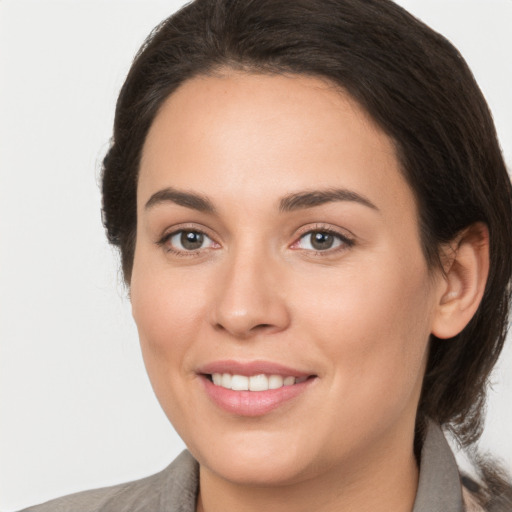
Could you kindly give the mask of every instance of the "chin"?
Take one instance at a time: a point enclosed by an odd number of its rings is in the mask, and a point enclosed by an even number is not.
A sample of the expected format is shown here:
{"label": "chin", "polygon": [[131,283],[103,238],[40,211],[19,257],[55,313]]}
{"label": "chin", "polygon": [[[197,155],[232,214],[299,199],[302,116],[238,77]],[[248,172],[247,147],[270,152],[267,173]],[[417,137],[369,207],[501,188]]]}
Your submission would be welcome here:
{"label": "chin", "polygon": [[226,435],[225,439],[202,446],[191,446],[190,451],[203,467],[224,479],[240,485],[265,486],[285,485],[295,483],[305,479],[311,472],[311,466],[307,463],[309,459],[304,449],[304,444],[278,434],[277,436],[267,433],[246,432],[242,435]]}
{"label": "chin", "polygon": [[307,472],[288,456],[284,459],[279,456],[254,457],[252,460],[236,453],[231,454],[230,459],[218,460],[213,461],[207,460],[204,467],[222,478],[238,485],[267,487],[272,486],[279,486],[296,483],[306,478]]}

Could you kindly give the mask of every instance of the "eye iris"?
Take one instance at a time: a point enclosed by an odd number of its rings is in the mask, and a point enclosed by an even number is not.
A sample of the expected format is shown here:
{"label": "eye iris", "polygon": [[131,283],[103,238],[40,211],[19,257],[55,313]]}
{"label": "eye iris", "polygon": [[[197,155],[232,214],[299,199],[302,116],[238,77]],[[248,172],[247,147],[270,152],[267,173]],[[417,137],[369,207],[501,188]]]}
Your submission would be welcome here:
{"label": "eye iris", "polygon": [[185,249],[189,250],[193,250],[201,248],[204,240],[204,235],[200,233],[191,231],[184,231],[181,235],[180,240],[181,244]]}
{"label": "eye iris", "polygon": [[325,250],[331,248],[334,242],[334,236],[328,233],[324,232],[316,232],[311,234],[311,244],[314,249],[319,250]]}

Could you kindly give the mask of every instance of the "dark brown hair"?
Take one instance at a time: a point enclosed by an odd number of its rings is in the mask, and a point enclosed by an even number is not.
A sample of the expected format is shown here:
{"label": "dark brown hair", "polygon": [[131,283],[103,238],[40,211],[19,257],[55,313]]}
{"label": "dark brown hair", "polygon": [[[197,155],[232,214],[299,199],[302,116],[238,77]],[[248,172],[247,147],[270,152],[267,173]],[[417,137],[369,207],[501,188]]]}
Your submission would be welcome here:
{"label": "dark brown hair", "polygon": [[490,232],[490,272],[484,296],[478,311],[467,327],[452,340],[431,339],[430,353],[418,415],[419,422],[427,416],[452,429],[462,443],[468,445],[480,435],[487,380],[505,341],[510,294],[512,239],[512,211],[511,188],[488,107],[465,61],[448,41],[389,0],[196,0],[160,24],[149,37],[137,55],[118,98],[112,144],[104,160],[103,177],[103,215],[109,241],[120,248],[125,281],[130,283],[136,233],[136,193],[139,162],[146,135],[162,103],[175,89],[193,76],[213,74],[226,67],[256,73],[305,74],[324,78],[349,92],[395,142],[404,175],[415,193],[420,213],[420,226],[425,257],[431,268],[438,264],[440,244],[453,240],[462,229],[476,222],[486,222]]}

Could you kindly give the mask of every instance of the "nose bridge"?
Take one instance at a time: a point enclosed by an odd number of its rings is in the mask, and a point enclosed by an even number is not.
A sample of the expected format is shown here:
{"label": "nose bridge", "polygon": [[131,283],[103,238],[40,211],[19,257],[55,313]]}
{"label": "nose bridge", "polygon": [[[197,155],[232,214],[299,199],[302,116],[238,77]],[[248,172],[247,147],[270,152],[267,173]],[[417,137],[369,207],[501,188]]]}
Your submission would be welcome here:
{"label": "nose bridge", "polygon": [[234,248],[223,263],[224,267],[219,276],[217,300],[214,306],[213,319],[215,327],[226,331],[235,337],[246,338],[260,331],[276,332],[285,328],[289,321],[289,315],[279,282],[279,264],[276,257],[271,252],[269,247],[264,244],[247,243]]}

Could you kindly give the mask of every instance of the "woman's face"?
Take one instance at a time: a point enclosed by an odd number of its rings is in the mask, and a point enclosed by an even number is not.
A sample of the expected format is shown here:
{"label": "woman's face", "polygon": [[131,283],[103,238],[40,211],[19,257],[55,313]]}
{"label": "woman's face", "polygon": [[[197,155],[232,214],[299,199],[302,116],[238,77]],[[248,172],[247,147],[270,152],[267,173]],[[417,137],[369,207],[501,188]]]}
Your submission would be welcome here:
{"label": "woman's face", "polygon": [[349,97],[319,79],[297,76],[250,75],[233,72],[221,76],[196,78],[185,83],[164,104],[151,127],[143,151],[138,188],[138,226],[131,291],[134,318],[138,327],[144,359],[154,390],[166,414],[203,468],[228,480],[241,483],[296,483],[334,468],[354,473],[393,453],[412,457],[413,427],[426,360],[428,341],[439,298],[440,278],[428,270],[420,245],[415,197],[400,172],[393,143]]}

